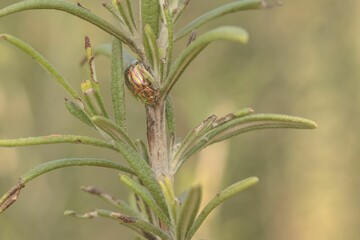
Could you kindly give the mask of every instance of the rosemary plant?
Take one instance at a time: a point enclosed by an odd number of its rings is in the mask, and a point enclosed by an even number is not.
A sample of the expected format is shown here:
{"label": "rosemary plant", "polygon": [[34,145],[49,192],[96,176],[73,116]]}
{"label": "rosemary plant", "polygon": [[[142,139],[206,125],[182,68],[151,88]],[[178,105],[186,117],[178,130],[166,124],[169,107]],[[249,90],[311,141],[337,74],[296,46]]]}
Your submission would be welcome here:
{"label": "rosemary plant", "polygon": [[[65,106],[72,115],[99,133],[99,138],[74,135],[54,135],[6,140],[0,140],[0,147],[11,147],[63,143],[83,144],[110,149],[117,152],[127,161],[127,166],[106,159],[86,158],[69,158],[46,162],[33,168],[20,177],[19,182],[0,198],[0,212],[4,211],[17,200],[21,191],[27,183],[41,175],[60,168],[75,166],[92,166],[113,169],[120,172],[120,181],[132,191],[134,202],[128,203],[114,198],[110,195],[94,187],[83,187],[82,190],[105,200],[117,210],[107,210],[99,209],[82,214],[71,211],[65,211],[65,215],[83,218],[103,217],[113,219],[139,234],[141,239],[190,240],[213,209],[228,199],[258,182],[258,178],[251,177],[238,182],[226,188],[214,197],[203,209],[199,209],[202,192],[200,187],[190,187],[183,195],[177,196],[173,188],[174,177],[185,161],[198,152],[210,145],[249,131],[268,128],[286,128],[309,129],[316,128],[316,123],[303,118],[276,114],[255,114],[251,108],[245,108],[222,117],[210,116],[193,129],[181,140],[177,141],[175,124],[170,92],[188,66],[210,43],[220,40],[234,41],[244,44],[248,41],[248,34],[244,29],[234,26],[222,26],[197,36],[195,31],[204,24],[227,14],[245,10],[269,8],[269,4],[264,0],[237,0],[214,9],[190,22],[182,29],[176,31],[176,26],[191,0],[140,0],[139,19],[135,19],[131,0],[113,0],[102,5],[114,16],[117,25],[113,25],[81,5],[59,0],[25,0],[0,10],[0,17],[31,9],[54,9],[72,14],[89,22],[113,36],[113,42],[97,50],[111,57],[112,76],[111,85],[112,107],[114,119],[110,118],[109,109],[104,105],[95,69],[94,54],[89,38],[85,37],[86,62],[89,70],[89,78],[81,83],[82,93],[78,93],[54,67],[38,52],[20,39],[7,34],[1,34],[0,38],[21,49],[41,65],[65,90],[69,96],[65,101]],[[146,110],[147,142],[129,137],[126,126],[125,90],[126,86],[136,99],[142,102]],[[173,56],[173,48],[177,41],[185,37],[189,38],[188,44],[178,56]]]}

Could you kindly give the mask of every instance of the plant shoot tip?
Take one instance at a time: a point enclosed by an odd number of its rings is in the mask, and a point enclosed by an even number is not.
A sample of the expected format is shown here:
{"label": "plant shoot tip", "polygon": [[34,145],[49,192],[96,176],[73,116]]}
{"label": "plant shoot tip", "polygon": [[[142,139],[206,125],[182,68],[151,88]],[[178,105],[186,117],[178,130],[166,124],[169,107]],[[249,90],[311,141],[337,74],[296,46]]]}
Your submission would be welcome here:
{"label": "plant shoot tip", "polygon": [[90,40],[88,36],[85,36],[85,48],[90,48],[91,46]]}

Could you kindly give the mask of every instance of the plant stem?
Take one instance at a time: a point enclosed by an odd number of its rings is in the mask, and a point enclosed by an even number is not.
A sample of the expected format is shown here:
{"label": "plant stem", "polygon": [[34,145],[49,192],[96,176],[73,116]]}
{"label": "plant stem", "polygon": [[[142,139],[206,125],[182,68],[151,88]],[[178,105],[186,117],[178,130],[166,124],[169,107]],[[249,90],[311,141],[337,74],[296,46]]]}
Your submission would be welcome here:
{"label": "plant stem", "polygon": [[162,180],[166,177],[172,180],[172,176],[170,170],[170,166],[168,157],[167,138],[166,129],[165,106],[165,102],[160,101],[154,105],[146,105],[147,125],[147,134],[149,150],[149,157],[151,166],[153,170],[158,181]]}

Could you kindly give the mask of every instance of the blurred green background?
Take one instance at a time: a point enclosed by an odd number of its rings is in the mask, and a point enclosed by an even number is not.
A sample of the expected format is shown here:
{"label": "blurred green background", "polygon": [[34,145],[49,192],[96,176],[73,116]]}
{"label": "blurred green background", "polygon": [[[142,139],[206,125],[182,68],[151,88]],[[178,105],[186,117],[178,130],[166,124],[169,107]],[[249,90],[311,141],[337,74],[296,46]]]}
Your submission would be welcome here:
{"label": "blurred green background", "polygon": [[[252,107],[258,112],[284,113],[306,117],[316,121],[320,127],[314,131],[282,130],[266,130],[248,133],[225,142],[212,146],[196,156],[183,167],[176,179],[178,193],[190,185],[201,183],[205,190],[204,203],[225,186],[249,176],[258,176],[261,181],[257,185],[225,203],[222,208],[214,212],[196,236],[196,239],[220,240],[329,240],[360,239],[358,227],[360,223],[360,164],[357,156],[359,152],[360,54],[360,2],[355,0],[288,0],[282,7],[270,10],[242,12],[214,21],[200,29],[199,33],[221,25],[238,25],[248,30],[251,36],[250,43],[246,46],[225,42],[214,43],[207,48],[188,69],[174,90],[174,101],[179,138],[211,114],[223,115],[244,107]],[[0,217],[0,240],[22,240],[129,239],[133,234],[118,224],[103,219],[81,220],[63,217],[62,212],[68,208],[82,212],[97,208],[107,208],[105,203],[80,191],[81,185],[94,185],[125,199],[128,191],[119,183],[117,173],[109,170],[89,168],[72,168],[53,172],[32,182],[24,189],[18,202]],[[58,133],[96,136],[68,113],[64,106],[65,92],[33,61],[17,49],[4,42],[0,42],[0,138],[14,138]],[[77,89],[87,72],[78,65],[83,55],[83,41],[85,34],[90,37],[94,46],[110,42],[112,37],[87,23],[62,12],[44,10],[20,13],[0,19],[0,33],[12,34],[26,41],[50,60]],[[5,192],[28,169],[40,163],[60,158],[93,156],[118,160],[112,152],[79,145],[52,145],[14,149],[0,148],[0,192]],[[129,97],[128,108],[129,127],[132,137],[144,137],[144,112],[142,106]],[[182,21],[182,25],[208,10],[230,1],[202,1],[192,1]],[[103,92],[109,104],[110,60],[99,56],[96,61],[99,80],[103,82]],[[82,5],[112,21],[111,17],[98,1],[81,1]],[[14,1],[1,0],[1,9]],[[176,50],[181,51],[185,43],[181,42]]]}

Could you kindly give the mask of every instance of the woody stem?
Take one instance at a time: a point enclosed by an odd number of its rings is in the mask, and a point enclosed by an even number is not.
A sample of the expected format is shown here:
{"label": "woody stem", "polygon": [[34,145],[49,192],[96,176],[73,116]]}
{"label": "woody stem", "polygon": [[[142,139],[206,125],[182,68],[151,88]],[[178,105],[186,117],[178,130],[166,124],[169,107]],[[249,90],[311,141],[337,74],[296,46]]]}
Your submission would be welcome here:
{"label": "woody stem", "polygon": [[149,154],[150,164],[154,172],[155,176],[158,180],[162,180],[166,177],[172,178],[170,170],[170,165],[168,155],[168,147],[167,149],[168,142],[166,130],[165,107],[165,103],[162,101],[160,101],[154,105],[146,105],[147,127],[147,135],[149,150]]}

